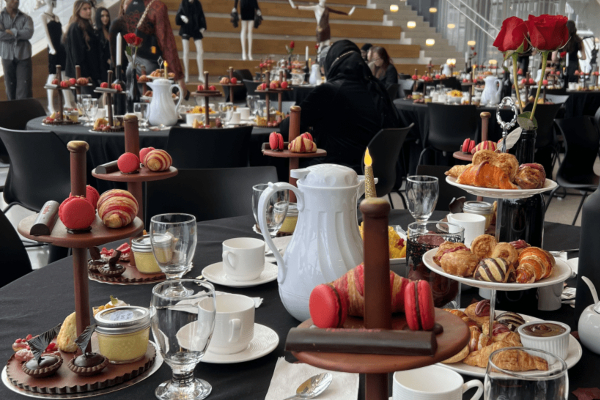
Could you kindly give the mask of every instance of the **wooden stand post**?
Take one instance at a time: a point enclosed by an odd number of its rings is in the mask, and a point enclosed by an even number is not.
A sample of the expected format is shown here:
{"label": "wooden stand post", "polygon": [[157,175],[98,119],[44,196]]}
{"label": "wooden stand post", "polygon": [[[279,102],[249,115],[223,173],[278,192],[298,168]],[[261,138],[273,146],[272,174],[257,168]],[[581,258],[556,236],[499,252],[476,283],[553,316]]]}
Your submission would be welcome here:
{"label": "wooden stand post", "polygon": [[[113,114],[112,103],[113,105],[112,93],[106,93],[107,109],[108,118],[107,118],[109,126],[114,126]],[[107,74],[107,81],[110,86],[110,81],[111,83],[113,79],[113,71],[108,69]]]}
{"label": "wooden stand post", "polygon": [[[278,94],[278,110],[281,114],[282,110],[282,97],[283,93],[281,90]],[[279,80],[280,86],[282,82],[283,84],[283,71],[280,71],[279,74]]]}
{"label": "wooden stand post", "polygon": [[[290,110],[290,118],[288,138],[288,142],[292,143],[291,142],[300,135],[300,124],[301,110],[300,106],[292,106]],[[299,168],[299,158],[289,158],[289,171]],[[294,192],[290,191],[290,202],[296,203],[297,200]],[[289,179],[289,183],[292,185],[297,186],[297,179],[290,176]]]}
{"label": "wooden stand post", "polygon": [[60,85],[61,81],[62,74],[61,73],[61,65],[57,65],[56,68],[56,75],[58,78],[58,91],[57,89],[58,94],[59,110],[59,114],[57,119],[61,121],[63,120],[64,110],[64,99],[62,89]]}
{"label": "wooden stand post", "polygon": [[76,70],[76,84],[75,88],[76,92],[76,95],[81,95],[81,86],[80,88],[78,81],[80,77],[81,79],[81,67],[78,65],[75,66]]}
{"label": "wooden stand post", "polygon": [[[229,101],[232,103],[234,103],[234,86],[231,86],[229,88],[229,97],[230,97]],[[233,78],[233,68],[231,65],[228,70],[229,77],[229,81],[230,85],[232,85],[231,79]]]}
{"label": "wooden stand post", "polygon": [[[418,79],[415,79],[414,81],[413,88],[413,92],[416,92],[418,87]],[[418,69],[416,67],[414,70],[414,76],[417,76],[418,78],[418,72],[417,74]]]}
{"label": "wooden stand post", "polygon": [[[138,119],[136,115],[132,114],[127,114],[124,119],[125,152],[132,153],[139,157],[139,134]],[[138,211],[137,216],[143,220],[144,212],[143,205],[142,182],[128,182],[128,190],[138,201]]]}
{"label": "wooden stand post", "polygon": [[266,116],[267,124],[270,120],[270,97],[269,93],[270,87],[270,71],[267,71],[265,75],[266,77],[266,87],[265,98]]}
{"label": "wooden stand post", "polygon": [[[209,102],[209,98],[205,96],[204,100],[205,112],[205,126],[210,126],[210,121]],[[205,90],[208,90],[209,86],[210,86],[208,81],[209,77],[209,75],[208,71],[204,71],[205,83]]]}

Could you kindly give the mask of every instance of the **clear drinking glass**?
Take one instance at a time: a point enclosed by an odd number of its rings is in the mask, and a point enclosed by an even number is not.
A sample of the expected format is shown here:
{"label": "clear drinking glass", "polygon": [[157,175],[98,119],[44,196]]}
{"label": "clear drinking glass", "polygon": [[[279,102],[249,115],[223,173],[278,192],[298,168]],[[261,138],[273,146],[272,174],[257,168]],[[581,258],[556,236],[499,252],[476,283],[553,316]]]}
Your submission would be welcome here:
{"label": "clear drinking glass", "polygon": [[97,113],[97,99],[94,99],[90,97],[91,98],[85,98],[81,101],[83,101],[83,108],[86,118],[88,122],[84,124],[86,125],[84,126],[93,126],[94,122],[93,119],[93,115],[95,115],[95,113],[93,113],[94,107],[94,102],[95,104],[95,110]]}
{"label": "clear drinking glass", "polygon": [[[208,347],[213,333],[216,307],[214,286],[204,280],[190,279],[183,279],[176,282],[167,280],[153,287],[150,307],[152,332],[155,342],[159,346],[160,352],[165,361],[172,369],[172,380],[161,383],[155,391],[156,397],[164,400],[187,399],[194,400],[206,398],[212,392],[212,387],[208,382],[194,377],[195,366],[200,362]],[[212,311],[208,311],[200,306],[200,301],[213,303]],[[173,289],[174,284],[183,289],[174,296]]]}
{"label": "clear drinking glass", "polygon": [[256,101],[256,111],[259,116],[264,118],[265,116],[266,118],[266,111],[265,113],[266,107],[266,101],[264,100],[259,99],[257,100]]}
{"label": "clear drinking glass", "polygon": [[148,114],[149,104],[147,103],[134,103],[134,107],[133,109],[134,113],[138,116],[139,121],[141,125],[142,126],[138,129],[141,131],[148,131],[149,129],[147,128],[148,120]]}
{"label": "clear drinking glass", "polygon": [[[268,231],[271,237],[276,237],[285,219],[289,203],[289,190],[282,190],[274,193],[268,201],[266,215]],[[257,228],[260,226],[258,219],[258,206],[260,198],[263,192],[268,188],[268,184],[258,184],[253,186],[252,203],[252,208]]]}
{"label": "clear drinking glass", "polygon": [[433,212],[437,203],[439,192],[439,185],[438,178],[431,176],[419,175],[407,176],[406,191],[409,212],[417,222],[423,222],[427,221]]}
{"label": "clear drinking glass", "polygon": [[89,120],[90,125],[93,125],[98,111],[98,99],[92,98],[89,99],[90,104],[89,111]]}
{"label": "clear drinking glass", "polygon": [[92,96],[88,94],[79,94],[81,95],[77,95],[77,104],[78,110],[80,113],[80,119],[88,121],[87,120],[85,116],[85,110],[84,105],[83,103],[84,99],[88,99]]}
{"label": "clear drinking glass", "polygon": [[[484,398],[496,400],[513,399],[542,400],[567,400],[569,392],[569,385],[567,373],[567,366],[564,360],[545,351],[521,347],[510,347],[495,351],[490,356],[486,371],[484,383]],[[535,370],[522,372],[516,372],[501,368],[502,360],[509,356],[509,352],[524,351],[534,357],[540,357],[548,362],[548,371]]]}
{"label": "clear drinking glass", "polygon": [[[195,252],[197,241],[197,233],[196,220],[193,215],[172,213],[173,214],[162,214],[151,217],[150,234],[153,253],[161,270],[166,276],[169,281],[176,280],[182,276],[191,264]],[[177,295],[177,286],[172,286],[173,292]]]}
{"label": "clear drinking glass", "polygon": [[459,282],[445,277],[430,270],[423,262],[423,257],[426,252],[437,247],[445,241],[464,243],[464,228],[458,225],[441,221],[434,221],[430,222],[415,222],[408,225],[407,234],[407,278],[414,280],[428,280],[431,286],[435,307],[444,308],[459,308],[460,304],[460,289]]}

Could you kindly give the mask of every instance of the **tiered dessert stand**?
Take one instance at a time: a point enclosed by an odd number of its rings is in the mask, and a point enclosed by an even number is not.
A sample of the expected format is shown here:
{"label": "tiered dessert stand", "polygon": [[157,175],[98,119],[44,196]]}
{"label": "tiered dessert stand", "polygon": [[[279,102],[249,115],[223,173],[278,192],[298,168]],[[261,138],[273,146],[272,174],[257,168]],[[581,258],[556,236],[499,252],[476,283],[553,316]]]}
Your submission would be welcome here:
{"label": "tiered dessert stand", "polygon": [[[271,89],[269,88],[271,80],[271,74],[268,70],[265,75],[266,75],[266,90],[256,90],[257,93],[265,94],[265,100],[266,114],[267,124],[270,120],[270,95],[274,94],[278,94],[278,111],[282,114],[282,98],[283,92],[290,91],[294,90],[291,88],[283,88]],[[279,77],[279,81],[283,83],[283,72],[280,72]]]}
{"label": "tiered dessert stand", "polygon": [[[76,82],[76,84],[72,86],[75,87],[76,93],[76,95],[81,95],[81,88],[84,87],[90,87],[94,85],[92,83],[88,81],[88,84],[86,85],[80,85],[80,84]],[[76,80],[78,80],[82,77],[81,74],[81,67],[78,65],[76,65]]]}
{"label": "tiered dessert stand", "polygon": [[[209,98],[212,97],[218,97],[223,96],[221,92],[217,90],[204,90],[200,91],[192,92],[191,95],[195,97],[204,97],[205,119],[205,125],[208,126],[210,125]],[[204,75],[205,88],[209,85],[209,73],[205,70]]]}
{"label": "tiered dessert stand", "polygon": [[[316,352],[293,352],[294,356],[305,363],[329,370],[366,374],[365,385],[365,400],[388,400],[388,372],[419,368],[442,361],[454,355],[468,343],[469,331],[464,322],[452,314],[436,309],[436,323],[443,327],[443,332],[437,335],[437,352],[432,356],[407,356]],[[403,315],[391,316],[391,304],[388,235],[388,216],[390,207],[386,200],[377,198],[369,198],[362,202],[360,208],[364,218],[364,281],[365,315],[364,319],[350,318],[345,321],[344,328],[353,329],[363,328],[370,329],[404,329],[407,324]],[[309,319],[301,324],[299,328],[310,328],[313,320]]]}
{"label": "tiered dessert stand", "polygon": [[[105,88],[97,87],[94,91],[95,93],[104,94],[106,95],[107,114],[107,118],[109,126],[114,127],[113,106],[113,96],[119,92],[115,89],[111,88]],[[110,85],[113,79],[113,71],[108,69],[107,74],[107,81]]]}
{"label": "tiered dessert stand", "polygon": [[[64,101],[63,90],[70,90],[70,88],[60,88],[60,80],[59,78],[59,84],[48,84],[44,85],[44,89],[49,90],[56,90],[58,95],[59,111],[58,119],[64,123],[62,124],[67,124],[72,125],[79,124],[79,122],[67,121],[66,123],[63,119],[64,113]],[[56,65],[56,76],[61,78],[61,69],[62,69],[61,65]]]}
{"label": "tiered dessert stand", "polygon": [[229,101],[234,104],[234,88],[237,87],[244,87],[244,84],[239,82],[234,84],[230,82],[233,77],[233,67],[230,66],[228,69],[229,81],[230,83],[227,84],[221,83],[220,84],[224,89],[228,87],[229,89]]}

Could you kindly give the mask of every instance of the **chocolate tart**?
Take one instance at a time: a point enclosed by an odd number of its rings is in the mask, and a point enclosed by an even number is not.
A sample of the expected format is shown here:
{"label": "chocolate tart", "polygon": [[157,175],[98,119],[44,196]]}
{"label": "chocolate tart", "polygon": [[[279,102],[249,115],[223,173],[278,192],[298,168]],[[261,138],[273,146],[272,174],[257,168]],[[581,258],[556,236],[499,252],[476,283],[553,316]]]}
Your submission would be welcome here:
{"label": "chocolate tart", "polygon": [[88,271],[93,272],[99,273],[97,269],[105,265],[105,262],[101,260],[95,260],[89,259],[88,262]]}
{"label": "chocolate tart", "polygon": [[[8,380],[17,387],[31,392],[45,394],[72,394],[95,391],[121,384],[137,377],[152,367],[155,361],[156,355],[154,344],[149,343],[146,353],[141,360],[127,364],[108,364],[98,375],[90,376],[79,376],[70,371],[65,363],[56,372],[56,374],[42,379],[33,377],[26,374],[22,371],[20,362],[15,359],[13,354],[9,360],[6,367],[6,372]],[[71,358],[72,354],[60,352],[63,357]]]}
{"label": "chocolate tart", "polygon": [[109,359],[97,353],[87,353],[84,355],[80,355],[70,360],[67,366],[71,371],[80,376],[86,377],[96,375],[100,373],[109,363]]}
{"label": "chocolate tart", "polygon": [[98,268],[98,271],[101,275],[111,277],[116,277],[121,276],[125,272],[125,268],[124,266],[120,264],[116,264],[115,266],[109,266],[109,264],[105,264],[104,266]]}
{"label": "chocolate tart", "polygon": [[39,364],[36,359],[32,359],[22,364],[22,371],[26,374],[32,377],[37,378],[43,378],[48,377],[56,373],[63,363],[62,357],[56,355],[50,354],[41,356]]}
{"label": "chocolate tart", "polygon": [[88,269],[88,275],[89,279],[103,283],[121,285],[128,285],[151,284],[164,281],[166,277],[164,273],[146,274],[141,273],[136,267],[129,264],[129,262],[121,262],[119,263],[125,267],[125,272],[119,276],[105,276],[98,272],[90,271]]}

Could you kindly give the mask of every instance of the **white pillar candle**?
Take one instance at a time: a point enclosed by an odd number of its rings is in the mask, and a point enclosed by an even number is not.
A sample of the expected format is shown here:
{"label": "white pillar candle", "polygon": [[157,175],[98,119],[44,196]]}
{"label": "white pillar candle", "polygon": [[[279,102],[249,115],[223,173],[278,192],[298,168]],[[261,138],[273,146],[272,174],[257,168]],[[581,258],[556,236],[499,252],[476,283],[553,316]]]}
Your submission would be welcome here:
{"label": "white pillar candle", "polygon": [[116,49],[116,65],[119,66],[123,64],[121,64],[122,60],[122,38],[121,33],[118,33],[117,38]]}
{"label": "white pillar candle", "polygon": [[305,57],[305,61],[308,61],[309,53],[309,46],[306,46]]}

